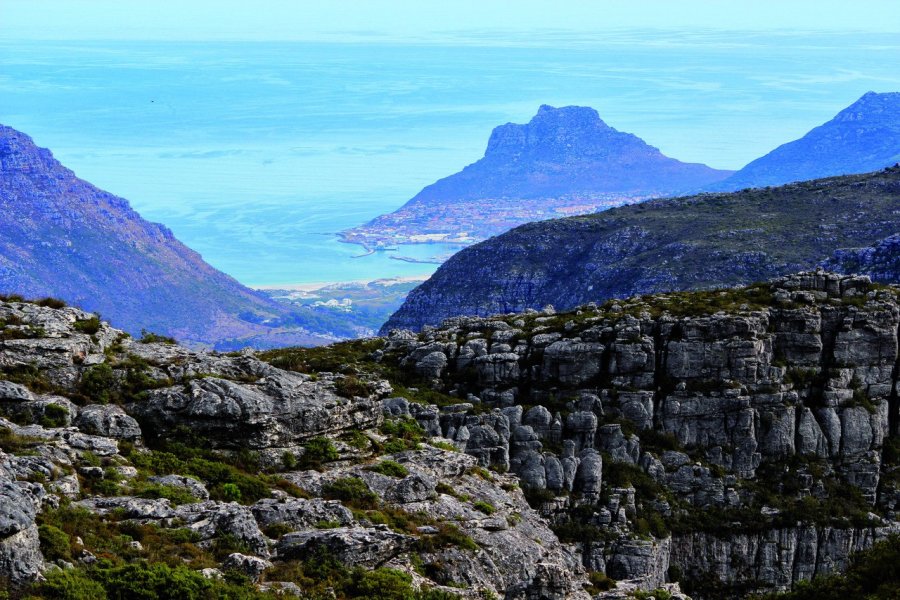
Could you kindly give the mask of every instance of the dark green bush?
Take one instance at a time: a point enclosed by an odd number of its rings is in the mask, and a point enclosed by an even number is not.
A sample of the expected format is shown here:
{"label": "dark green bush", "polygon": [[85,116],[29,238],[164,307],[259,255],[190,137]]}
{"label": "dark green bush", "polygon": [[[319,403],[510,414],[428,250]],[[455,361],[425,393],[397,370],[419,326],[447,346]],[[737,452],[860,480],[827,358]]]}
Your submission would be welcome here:
{"label": "dark green bush", "polygon": [[64,426],[68,419],[69,413],[65,408],[57,404],[52,403],[45,406],[43,414],[40,420],[40,424],[44,427],[54,428]]}
{"label": "dark green bush", "polygon": [[99,330],[101,326],[101,321],[97,316],[93,316],[88,319],[78,320],[74,323],[74,329],[79,332],[90,335],[96,334]]}
{"label": "dark green bush", "polygon": [[338,500],[349,503],[358,508],[375,508],[377,503],[378,498],[376,494],[370,490],[364,481],[356,477],[339,478],[338,480],[322,485],[322,493],[324,498]]}
{"label": "dark green bush", "polygon": [[91,367],[83,372],[79,386],[79,392],[86,397],[91,402],[101,404],[107,404],[116,397],[117,382],[111,366],[105,362]]}
{"label": "dark green bush", "polygon": [[408,469],[395,461],[386,459],[379,462],[366,468],[367,470],[388,476],[400,478],[406,477],[409,473]]}
{"label": "dark green bush", "polygon": [[154,343],[160,343],[173,345],[178,343],[173,337],[161,335],[142,329],[141,332],[141,336],[138,341],[145,344]]}
{"label": "dark green bush", "polygon": [[491,504],[485,501],[480,500],[473,503],[473,507],[477,510],[487,515],[490,515],[496,512],[496,508]]}
{"label": "dark green bush", "polygon": [[341,457],[331,441],[327,438],[319,436],[309,440],[303,445],[304,452],[300,460],[300,467],[307,469],[319,469],[323,463],[330,462],[337,460]]}
{"label": "dark green bush", "polygon": [[63,600],[104,600],[108,597],[105,588],[100,582],[92,580],[84,571],[75,569],[49,571],[45,574],[46,580],[42,583],[37,585],[33,591],[41,595],[39,597]]}
{"label": "dark green bush", "polygon": [[65,301],[56,298],[50,297],[46,297],[35,301],[34,303],[40,306],[52,308],[59,309],[63,308],[67,306]]}
{"label": "dark green bush", "polygon": [[53,525],[41,525],[38,529],[39,538],[41,550],[46,560],[54,561],[59,559],[66,560],[71,560],[71,540],[68,534]]}
{"label": "dark green bush", "polygon": [[363,397],[369,396],[373,391],[372,387],[369,383],[362,380],[355,375],[346,375],[335,381],[334,387],[337,394],[346,398]]}
{"label": "dark green bush", "polygon": [[165,498],[171,501],[172,505],[188,504],[200,501],[191,494],[189,490],[183,487],[165,485],[157,483],[144,482],[135,485],[132,490],[132,494],[143,498]]}

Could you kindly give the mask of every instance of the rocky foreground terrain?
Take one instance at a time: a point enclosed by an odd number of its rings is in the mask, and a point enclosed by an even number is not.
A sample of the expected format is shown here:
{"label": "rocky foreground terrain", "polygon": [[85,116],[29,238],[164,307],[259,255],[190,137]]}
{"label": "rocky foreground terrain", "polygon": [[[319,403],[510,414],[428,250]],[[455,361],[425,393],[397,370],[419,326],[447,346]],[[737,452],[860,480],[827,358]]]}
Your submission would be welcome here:
{"label": "rocky foreground terrain", "polygon": [[481,318],[458,318],[418,334],[396,330],[387,337],[316,348],[237,354],[194,353],[152,335],[136,341],[74,307],[55,308],[8,298],[0,306],[0,569],[13,595],[72,598],[124,597],[149,588],[160,598],[249,598],[294,595],[311,598],[676,598],[735,598],[790,589],[802,581],[847,567],[852,554],[900,531],[900,446],[897,442],[900,289],[819,270],[740,289],[636,297],[558,314],[548,310]]}

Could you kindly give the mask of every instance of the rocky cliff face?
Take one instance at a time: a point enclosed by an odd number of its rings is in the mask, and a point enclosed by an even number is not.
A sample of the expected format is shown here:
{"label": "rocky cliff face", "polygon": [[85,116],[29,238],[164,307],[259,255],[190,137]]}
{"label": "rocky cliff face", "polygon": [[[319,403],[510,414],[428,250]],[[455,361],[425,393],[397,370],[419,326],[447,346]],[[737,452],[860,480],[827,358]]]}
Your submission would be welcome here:
{"label": "rocky cliff face", "polygon": [[751,187],[762,187],[837,175],[869,172],[900,163],[900,93],[880,93],[868,92],[825,124],[815,128],[799,139],[780,146],[768,154],[753,161],[725,180],[709,186],[709,190],[736,190]]}
{"label": "rocky cliff face", "polygon": [[823,263],[824,268],[841,273],[856,273],[868,275],[873,281],[887,283],[900,282],[900,235],[892,235],[876,243],[872,246],[863,248],[843,249],[836,251],[833,257]]}
{"label": "rocky cliff face", "polygon": [[742,598],[751,593],[791,588],[801,581],[846,567],[852,554],[900,531],[900,418],[900,289],[871,283],[867,277],[806,272],[747,288],[649,296],[580,307],[573,312],[531,311],[486,318],[459,318],[419,334],[397,330],[388,337],[319,348],[225,355],[192,352],[174,345],[136,342],[75,308],[54,309],[16,301],[0,303],[0,572],[21,589],[42,574],[49,581],[29,589],[48,598],[61,577],[88,578],[116,591],[127,562],[173,555],[182,577],[236,577],[259,590],[335,591],[338,598],[359,598],[388,584],[431,598],[629,598],[659,589],[681,598]]}
{"label": "rocky cliff face", "polygon": [[514,476],[479,469],[478,460],[445,444],[431,445],[415,422],[382,413],[391,386],[374,376],[319,372],[308,374],[279,369],[249,354],[196,353],[173,344],[137,342],[81,310],[0,301],[0,536],[0,578],[13,592],[54,598],[88,589],[87,597],[130,597],[130,580],[143,591],[153,585],[185,590],[183,597],[216,597],[241,585],[241,597],[271,598],[287,596],[365,598],[373,591],[434,600],[458,597],[585,598],[586,571],[562,547],[546,521],[528,506]]}
{"label": "rocky cliff face", "polygon": [[144,328],[192,343],[211,345],[228,339],[282,336],[286,344],[323,341],[298,329],[288,331],[275,325],[290,324],[285,307],[247,288],[205,263],[199,255],[179,242],[166,227],[143,220],[124,200],[101,190],[80,179],[54,159],[49,150],[38,148],[27,135],[0,125],[0,208],[5,216],[0,224],[0,292],[18,293],[28,297],[58,296],[89,310],[97,311],[134,334]]}
{"label": "rocky cliff face", "polygon": [[399,210],[382,216],[359,228],[344,233],[345,239],[361,243],[412,241],[423,234],[466,240],[483,239],[525,222],[571,214],[580,214],[641,199],[694,191],[728,176],[732,172],[716,170],[701,164],[684,163],[666,156],[634,135],[618,131],[604,123],[593,108],[573,106],[558,108],[543,105],[528,124],[508,124],[495,128],[490,137],[484,157],[461,171],[426,187]]}
{"label": "rocky cliff face", "polygon": [[[833,256],[837,249],[867,247],[897,233],[900,221],[896,208],[900,199],[900,167],[871,174],[821,180],[769,189],[651,201],[587,216],[529,224],[454,254],[430,279],[411,292],[406,301],[381,330],[384,334],[392,328],[418,329],[458,315],[486,315],[541,308],[549,304],[563,310],[588,302],[655,292],[743,285],[814,267]],[[892,246],[888,245],[873,258],[892,255]]]}
{"label": "rocky cliff face", "polygon": [[420,422],[452,440],[484,466],[518,473],[534,504],[580,552],[583,566],[618,579],[637,579],[649,589],[675,578],[698,598],[741,597],[749,592],[789,588],[800,581],[847,566],[849,555],[898,530],[895,450],[898,418],[898,330],[900,315],[897,289],[875,287],[865,278],[816,273],[801,274],[744,290],[660,295],[581,307],[574,313],[536,312],[485,319],[459,318],[419,335],[392,333],[384,352],[464,403],[416,416]]}

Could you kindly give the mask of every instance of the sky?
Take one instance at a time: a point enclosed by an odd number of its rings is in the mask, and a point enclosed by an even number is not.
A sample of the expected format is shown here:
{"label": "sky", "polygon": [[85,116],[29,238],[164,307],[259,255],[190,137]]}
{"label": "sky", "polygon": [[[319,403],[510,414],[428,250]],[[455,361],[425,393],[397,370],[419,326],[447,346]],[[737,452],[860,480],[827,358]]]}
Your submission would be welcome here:
{"label": "sky", "polygon": [[612,28],[670,28],[766,30],[821,30],[900,31],[900,3],[895,0],[669,0],[550,0],[324,0],[150,0],[0,0],[0,39],[108,39],[201,40],[345,40],[355,37],[381,37],[413,40],[440,32],[461,35],[482,30],[516,30],[553,29],[588,32]]}

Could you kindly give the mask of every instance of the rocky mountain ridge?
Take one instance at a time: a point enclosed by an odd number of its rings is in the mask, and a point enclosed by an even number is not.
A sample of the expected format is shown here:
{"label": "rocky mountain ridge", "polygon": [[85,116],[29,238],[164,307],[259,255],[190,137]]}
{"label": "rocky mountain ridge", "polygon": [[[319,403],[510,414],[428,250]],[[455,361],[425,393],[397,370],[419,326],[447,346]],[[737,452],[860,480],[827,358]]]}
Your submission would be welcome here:
{"label": "rocky mountain ridge", "polygon": [[[410,293],[402,307],[384,324],[382,334],[393,328],[418,329],[458,315],[486,315],[541,308],[549,304],[563,310],[588,302],[670,290],[704,289],[750,284],[827,263],[837,269],[843,268],[831,260],[839,250],[877,246],[900,231],[900,166],[874,173],[818,180],[765,189],[654,200],[584,216],[528,224],[456,253],[431,278]],[[852,272],[881,273],[882,268],[846,263]],[[897,248],[885,243],[877,256]]]}
{"label": "rocky mountain ridge", "polygon": [[870,172],[900,163],[900,93],[877,93],[869,91],[826,123],[813,129],[799,139],[790,142],[753,161],[723,181],[707,186],[710,191],[729,191],[752,187],[774,186],[789,183],[839,175]]}
{"label": "rocky mountain ridge", "polygon": [[27,135],[5,126],[0,126],[0,208],[5,216],[0,225],[0,292],[18,293],[33,298],[52,296],[100,313],[134,334],[145,328],[190,343],[209,346],[240,338],[246,344],[277,344],[322,343],[325,339],[298,328],[286,307],[246,287],[204,262],[201,256],[178,241],[166,227],[145,221],[125,200],[92,186],[59,163],[48,150],[37,147]]}

